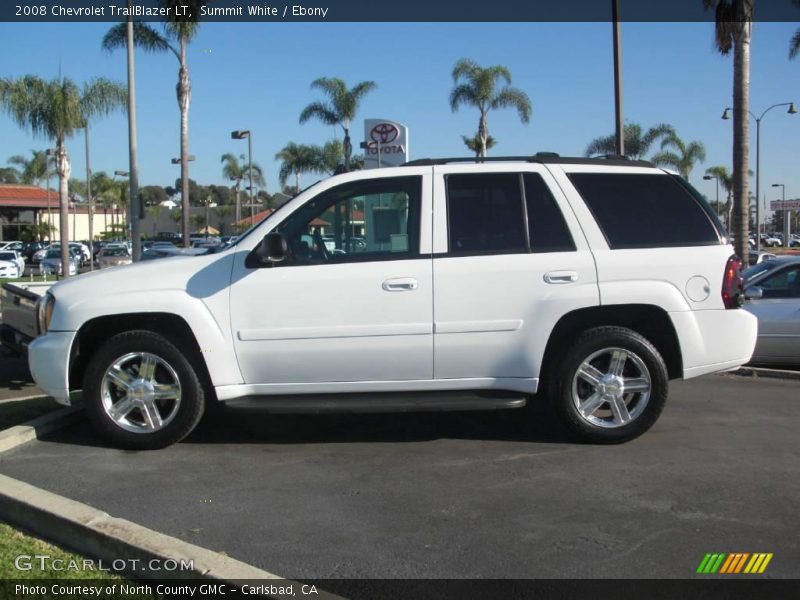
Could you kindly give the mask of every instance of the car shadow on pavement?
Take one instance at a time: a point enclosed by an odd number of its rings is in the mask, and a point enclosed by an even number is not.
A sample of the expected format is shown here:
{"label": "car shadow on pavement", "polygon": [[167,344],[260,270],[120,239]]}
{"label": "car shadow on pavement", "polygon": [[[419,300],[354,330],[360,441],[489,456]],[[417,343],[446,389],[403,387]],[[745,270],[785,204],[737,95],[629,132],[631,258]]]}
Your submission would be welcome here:
{"label": "car shadow on pavement", "polygon": [[[202,445],[223,444],[279,444],[283,445],[325,443],[409,443],[448,439],[500,441],[522,441],[557,444],[575,443],[543,407],[535,405],[520,409],[485,411],[363,414],[275,414],[256,407],[233,406],[207,413],[196,429],[181,443]],[[115,447],[95,433],[87,421],[81,421],[75,425],[48,435],[46,440],[57,443],[102,448]]]}
{"label": "car shadow on pavement", "polygon": [[0,355],[0,399],[10,398],[21,394],[10,394],[7,392],[15,392],[25,390],[30,387],[30,394],[40,393],[36,386],[31,376],[28,366],[27,359],[24,357]]}

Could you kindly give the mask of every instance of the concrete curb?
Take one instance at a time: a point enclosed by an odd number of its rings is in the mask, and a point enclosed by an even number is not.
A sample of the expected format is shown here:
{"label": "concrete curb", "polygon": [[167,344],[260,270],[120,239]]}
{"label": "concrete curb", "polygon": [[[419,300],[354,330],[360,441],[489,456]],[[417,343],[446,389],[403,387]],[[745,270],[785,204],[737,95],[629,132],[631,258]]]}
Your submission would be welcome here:
{"label": "concrete curb", "polygon": [[21,425],[15,426],[0,432],[0,453],[4,452],[64,427],[78,420],[81,407],[65,407],[40,416]]}
{"label": "concrete curb", "polygon": [[8,398],[0,399],[0,404],[10,403],[14,402],[32,400],[36,400],[45,399],[49,397],[49,396],[39,393],[41,394],[18,397],[12,397]]}
{"label": "concrete curb", "polygon": [[[113,517],[106,513],[83,504],[38,488],[0,474],[0,514],[11,523],[33,532],[42,534],[48,539],[89,556],[98,558],[108,565],[119,559],[139,559],[141,566],[153,559],[193,562],[193,569],[164,572],[168,578],[207,578],[225,580],[248,579],[280,579],[279,577],[231,558],[142,527],[126,520]],[[152,573],[133,571],[130,575],[152,577]]]}
{"label": "concrete curb", "polygon": [[740,367],[738,370],[729,372],[729,374],[756,378],[760,377],[767,378],[791,380],[796,380],[800,381],[800,371],[796,371],[755,367]]}

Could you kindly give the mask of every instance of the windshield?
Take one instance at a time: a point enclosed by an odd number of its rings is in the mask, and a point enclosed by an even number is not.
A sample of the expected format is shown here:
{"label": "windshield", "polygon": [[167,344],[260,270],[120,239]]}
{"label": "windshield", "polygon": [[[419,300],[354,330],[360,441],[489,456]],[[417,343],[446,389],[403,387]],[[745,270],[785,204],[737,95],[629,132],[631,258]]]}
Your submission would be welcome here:
{"label": "windshield", "polygon": [[127,251],[123,248],[108,248],[103,251],[103,256],[127,256]]}
{"label": "windshield", "polygon": [[743,273],[743,276],[746,283],[756,277],[775,268],[779,265],[778,261],[768,260],[761,263],[748,267]]}
{"label": "windshield", "polygon": [[46,258],[56,258],[60,259],[61,257],[60,250],[49,250],[46,254]]}

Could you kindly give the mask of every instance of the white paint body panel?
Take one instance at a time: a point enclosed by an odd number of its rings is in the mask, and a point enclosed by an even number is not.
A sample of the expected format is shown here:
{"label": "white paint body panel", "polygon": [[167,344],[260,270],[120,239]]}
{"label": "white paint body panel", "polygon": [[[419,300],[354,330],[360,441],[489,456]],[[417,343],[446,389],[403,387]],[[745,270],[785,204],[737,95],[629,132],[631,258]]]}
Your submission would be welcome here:
{"label": "white paint body panel", "polygon": [[[155,312],[181,316],[195,334],[219,400],[266,394],[496,389],[533,393],[537,389],[544,350],[556,322],[572,310],[605,305],[647,304],[667,311],[680,341],[685,378],[731,368],[748,361],[756,341],[756,318],[742,310],[723,310],[720,294],[724,267],[733,250],[728,245],[610,251],[600,228],[567,177],[570,171],[662,172],[646,168],[514,163],[487,163],[369,170],[333,177],[310,188],[258,226],[236,246],[216,255],[150,261],[80,276],[52,286],[56,301],[50,332],[31,343],[29,360],[34,377],[45,392],[67,403],[69,356],[77,331],[88,321],[103,316]],[[415,174],[423,178],[419,259],[256,269],[245,268],[245,258],[261,239],[304,203],[327,189],[350,181]],[[538,172],[549,184],[575,242],[576,252],[471,256],[447,256],[447,211],[444,177],[448,172]],[[399,281],[409,289],[386,287],[387,280]]]}

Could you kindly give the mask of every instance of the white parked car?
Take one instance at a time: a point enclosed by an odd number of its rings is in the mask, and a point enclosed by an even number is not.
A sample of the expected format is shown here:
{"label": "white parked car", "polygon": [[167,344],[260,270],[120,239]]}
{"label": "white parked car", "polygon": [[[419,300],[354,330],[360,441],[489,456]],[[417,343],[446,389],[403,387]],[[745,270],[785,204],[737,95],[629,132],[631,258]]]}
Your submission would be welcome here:
{"label": "white parked car", "polygon": [[37,305],[41,335],[30,344],[29,361],[33,377],[44,392],[68,405],[71,390],[81,389],[88,414],[96,429],[122,447],[157,448],[176,442],[193,430],[209,404],[240,398],[257,398],[268,410],[296,412],[328,410],[365,411],[521,408],[528,402],[550,402],[563,423],[581,440],[604,443],[628,441],[652,427],[666,404],[669,379],[695,377],[740,366],[749,360],[756,342],[756,317],[743,310],[741,267],[713,211],[687,182],[646,162],[541,156],[523,160],[422,160],[389,169],[375,169],[334,176],[307,189],[243,235],[229,248],[205,255],[144,262],[56,283]]}
{"label": "white parked car", "polygon": [[12,259],[6,260],[0,259],[0,278],[5,279],[9,279],[18,278],[22,276],[22,271],[17,264],[16,260]]}
{"label": "white parked car", "polygon": [[19,272],[21,275],[24,271],[25,265],[25,259],[18,251],[10,250],[0,250],[0,261],[12,262],[16,264]]}

